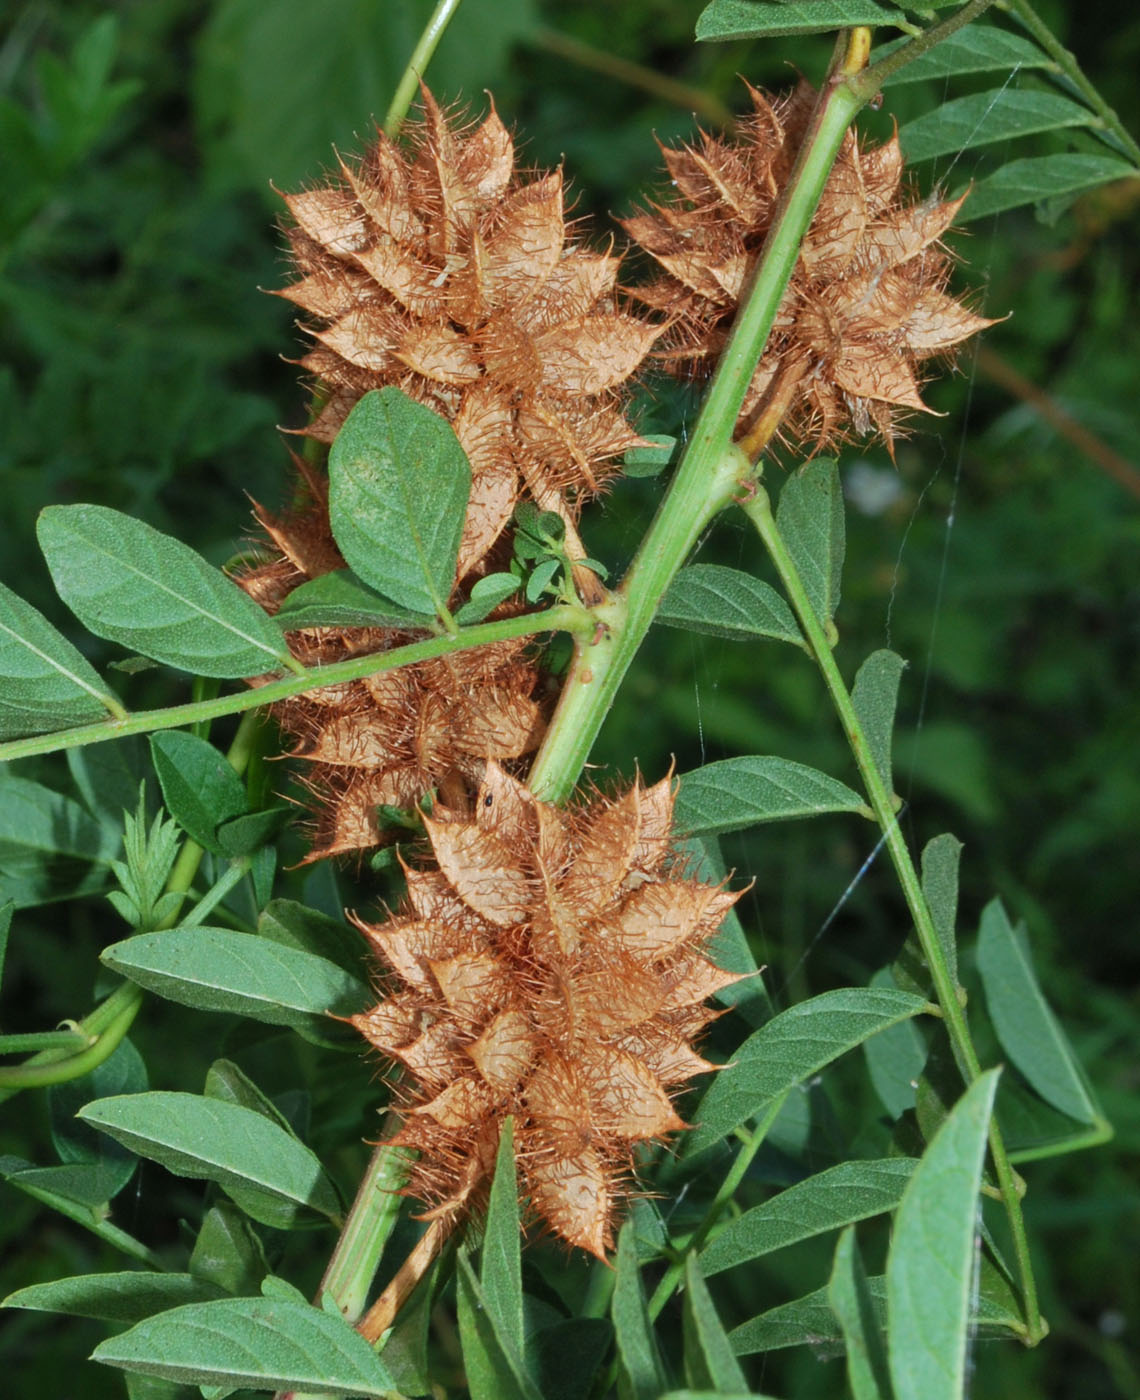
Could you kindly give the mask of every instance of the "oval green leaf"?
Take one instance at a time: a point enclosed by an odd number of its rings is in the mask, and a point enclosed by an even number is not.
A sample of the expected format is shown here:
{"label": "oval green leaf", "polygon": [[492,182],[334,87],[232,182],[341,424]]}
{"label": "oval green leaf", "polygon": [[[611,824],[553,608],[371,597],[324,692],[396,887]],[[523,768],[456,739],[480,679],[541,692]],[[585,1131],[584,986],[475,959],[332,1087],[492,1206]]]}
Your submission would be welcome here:
{"label": "oval green leaf", "polygon": [[239,1188],[254,1187],[279,1200],[306,1207],[337,1220],[340,1202],[316,1155],[277,1125],[251,1109],[183,1092],[155,1091],[145,1093],[101,1099],[81,1109],[79,1116],[139,1153],[178,1175],[215,1181],[224,1191],[232,1184]]}
{"label": "oval green leaf", "polygon": [[393,387],[368,392],[352,410],[333,443],[329,457],[329,508],[332,531],[345,560],[362,581],[401,607],[422,615],[443,612],[454,581],[457,554],[471,486],[471,473],[467,458],[449,422]]}
{"label": "oval green leaf", "polygon": [[718,1073],[694,1114],[695,1128],[683,1139],[682,1154],[689,1157],[711,1146],[747,1119],[759,1116],[779,1096],[880,1031],[921,1013],[928,1004],[922,997],[895,990],[871,988],[844,988],[825,993],[787,1009],[744,1041],[730,1064]]}
{"label": "oval green leaf", "polygon": [[880,649],[870,654],[859,668],[852,693],[852,702],[866,737],[876,769],[888,795],[893,792],[892,757],[892,741],[899,686],[906,661],[891,650]]}
{"label": "oval green leaf", "polygon": [[240,678],[279,668],[288,656],[281,634],[270,618],[234,583],[186,545],[123,513],[99,505],[48,506],[40,515],[36,530],[58,594],[90,632],[173,667],[213,678]]}
{"label": "oval green leaf", "polygon": [[1043,204],[1047,201],[1071,198],[1088,190],[1125,178],[1134,178],[1138,172],[1130,163],[1117,157],[1088,154],[1061,153],[1014,160],[978,182],[972,189],[957,219],[958,224],[968,223],[1027,204]]}
{"label": "oval green leaf", "polygon": [[712,0],[697,20],[696,37],[699,41],[719,40],[724,41],[769,36],[808,34],[865,25],[876,26],[886,25],[905,19],[901,11],[866,0],[801,0],[797,3],[763,3],[759,0]]}
{"label": "oval green leaf", "polygon": [[126,1371],[189,1385],[262,1390],[333,1392],[352,1396],[383,1397],[395,1388],[394,1380],[365,1339],[343,1318],[302,1303],[276,1298],[233,1298],[175,1308],[150,1318],[98,1345],[91,1358]]}
{"label": "oval green leaf", "polygon": [[735,640],[766,636],[803,646],[803,638],[789,606],[770,585],[742,571],[717,565],[697,565],[682,568],[664,595],[655,619],[660,624]]}
{"label": "oval green leaf", "polygon": [[160,1274],[136,1270],[82,1275],[19,1289],[3,1300],[2,1306],[54,1312],[130,1325],[154,1314],[181,1305],[207,1302],[226,1296],[221,1288],[183,1273]]}
{"label": "oval green leaf", "polygon": [[274,1025],[301,1026],[329,1014],[346,1015],[360,1011],[370,1002],[368,989],[348,972],[325,959],[254,934],[207,926],[140,934],[104,949],[102,960],[114,970],[167,999],[204,1010],[234,1013]]}
{"label": "oval green leaf", "polygon": [[363,584],[351,570],[345,569],[326,574],[302,584],[288,594],[275,616],[275,621],[285,631],[321,626],[340,627],[421,628],[432,622],[432,614],[418,614],[399,607]]}
{"label": "oval green leaf", "polygon": [[1003,87],[946,102],[899,128],[899,138],[905,159],[912,164],[943,155],[1035,133],[1066,127],[1087,125],[1096,120],[1089,109],[1067,98],[1050,92]]}
{"label": "oval green leaf", "polygon": [[204,739],[187,731],[167,730],[150,735],[151,753],[166,807],[174,819],[197,843],[215,854],[224,854],[215,834],[219,825],[246,812],[248,805],[244,783],[222,753]]}
{"label": "oval green leaf", "polygon": [[838,607],[845,550],[845,525],[842,492],[836,463],[833,459],[817,458],[808,462],[788,478],[780,494],[776,515],[776,524],[803,583],[804,589],[820,621],[826,625]]}
{"label": "oval green leaf", "polygon": [[0,583],[0,740],[58,730],[104,719],[109,712],[123,713],[120,705],[101,678],[79,652],[37,610],[5,586]]}
{"label": "oval green leaf", "polygon": [[865,804],[856,792],[822,772],[780,757],[752,756],[719,761],[682,775],[675,810],[676,831],[688,835],[721,834],[769,821],[813,816],[831,812],[865,812]]}
{"label": "oval green leaf", "polygon": [[932,1140],[905,1191],[898,1210],[886,1269],[889,1365],[896,1400],[961,1400],[966,1386],[967,1347],[975,1269],[978,1201],[987,1137],[999,1072],[993,1069],[982,1074],[962,1096]]}

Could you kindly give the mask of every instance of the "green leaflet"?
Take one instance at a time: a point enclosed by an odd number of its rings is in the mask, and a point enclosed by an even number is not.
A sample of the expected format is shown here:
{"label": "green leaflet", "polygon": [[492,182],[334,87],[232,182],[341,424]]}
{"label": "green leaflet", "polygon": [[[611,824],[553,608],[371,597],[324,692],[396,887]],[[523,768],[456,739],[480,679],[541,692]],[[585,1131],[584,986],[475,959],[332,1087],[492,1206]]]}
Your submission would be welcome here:
{"label": "green leaflet", "polygon": [[541,1400],[535,1385],[527,1373],[522,1358],[502,1333],[488,1306],[487,1298],[464,1249],[457,1254],[457,1296],[459,1329],[467,1382],[472,1400]]}
{"label": "green leaflet", "polygon": [[233,1298],[178,1307],[149,1318],[98,1345],[91,1358],[123,1370],[190,1385],[294,1391],[333,1391],[352,1396],[384,1397],[395,1385],[382,1360],[345,1319],[301,1302],[275,1298]]}
{"label": "green leaflet", "polygon": [[109,863],[118,855],[122,839],[118,828],[102,825],[73,800],[27,779],[11,776],[10,772],[0,768],[0,902],[11,900],[18,909],[98,890],[107,883]]}
{"label": "green leaflet", "polygon": [[769,756],[750,756],[711,763],[681,776],[675,811],[676,831],[692,836],[716,835],[769,821],[811,816],[837,811],[864,812],[864,801],[852,790],[826,774],[790,760]]}
{"label": "green leaflet", "polygon": [[905,158],[912,164],[946,154],[1059,128],[1087,125],[1094,120],[1093,114],[1084,106],[1057,94],[1029,89],[1000,88],[949,101],[900,128],[899,138]]}
{"label": "green leaflet", "polygon": [[766,636],[804,646],[802,634],[787,603],[771,586],[742,571],[721,566],[696,564],[680,570],[665,594],[655,618],[656,623],[735,640]]}
{"label": "green leaflet", "polygon": [[36,609],[0,583],[0,739],[8,739],[75,726],[104,719],[109,711],[121,713],[121,707],[105,683],[78,651]]}
{"label": "green leaflet", "polygon": [[216,854],[224,854],[216,833],[220,825],[247,812],[248,804],[245,785],[223,754],[205,740],[187,731],[167,730],[150,735],[151,753],[166,807],[178,824],[200,845]]}
{"label": "green leaflet", "polygon": [[612,1302],[612,1318],[615,1331],[618,1360],[618,1400],[656,1400],[666,1385],[665,1369],[649,1319],[632,1222],[627,1221],[620,1230],[615,1264],[617,1273]]}
{"label": "green leaflet", "polygon": [[879,1031],[921,1013],[927,1004],[923,998],[905,992],[871,988],[847,988],[824,993],[786,1010],[749,1037],[738,1049],[731,1064],[718,1073],[692,1116],[696,1127],[682,1140],[682,1156],[692,1156],[719,1141],[744,1121],[759,1116],[770,1102]]}
{"label": "green leaflet", "polygon": [[812,33],[835,30],[860,25],[886,25],[903,18],[902,11],[867,0],[800,0],[796,3],[763,3],[759,0],[712,0],[697,20],[696,36],[699,41],[745,39],[754,37]]}
{"label": "green leaflet", "polygon": [[975,1241],[979,1211],[978,1196],[998,1070],[982,1074],[963,1095],[933,1138],[905,1191],[897,1213],[886,1270],[889,1366],[896,1400],[961,1400],[966,1384],[967,1345],[975,1264]]}
{"label": "green leaflet", "polygon": [[827,1294],[829,1303],[842,1329],[847,1359],[847,1373],[853,1400],[892,1400],[886,1351],[862,1259],[855,1238],[854,1226],[849,1226],[841,1235],[837,1245]]}
{"label": "green leaflet", "polygon": [[747,1383],[732,1349],[696,1259],[691,1253],[686,1260],[683,1326],[684,1361],[686,1380],[696,1389],[707,1387],[721,1393],[746,1390]]}
{"label": "green leaflet", "polygon": [[508,1117],[503,1127],[498,1148],[481,1253],[481,1283],[489,1312],[498,1333],[520,1358],[524,1357],[524,1330],[518,1187],[515,1168],[513,1119]]}
{"label": "green leaflet", "polygon": [[802,580],[805,591],[820,621],[826,626],[838,607],[846,543],[842,493],[835,460],[816,457],[788,477],[780,494],[775,516],[777,528]]}
{"label": "green leaflet", "polygon": [[242,1205],[248,1210],[253,1188],[267,1196],[274,1209],[268,1223],[277,1225],[280,1201],[307,1207],[336,1220],[340,1202],[316,1155],[282,1128],[251,1109],[187,1093],[156,1091],[102,1099],[86,1106],[79,1115],[143,1156],[159,1162],[176,1174],[216,1181],[224,1191],[234,1184],[242,1193]]}
{"label": "green leaflet", "polygon": [[329,457],[329,511],[333,534],[343,555],[360,580],[400,607],[422,615],[443,614],[453,584],[458,550],[471,484],[470,466],[450,423],[391,386],[365,394],[352,410],[334,441]]}
{"label": "green leaflet", "polygon": [[[959,74],[1053,67],[1053,61],[1029,39],[988,24],[974,22],[944,39],[920,57],[900,69],[883,83],[884,89],[922,80],[940,80]],[[881,58],[910,41],[904,38],[875,48],[874,59]]]}
{"label": "green leaflet", "polygon": [[284,631],[320,626],[396,628],[426,628],[435,620],[431,616],[402,609],[363,584],[351,570],[345,569],[326,574],[302,584],[287,595],[274,619]]}
{"label": "green leaflet", "polygon": [[132,1271],[87,1274],[23,1288],[4,1298],[2,1306],[53,1312],[129,1325],[153,1314],[183,1304],[207,1302],[225,1296],[222,1289],[184,1273],[159,1273],[138,1270]]}
{"label": "green leaflet", "polygon": [[1083,192],[1117,180],[1134,176],[1137,170],[1127,161],[1115,156],[1085,154],[1055,154],[1014,160],[976,183],[958,218],[958,223],[969,223],[1030,203],[1047,206],[1050,201],[1068,200]]}
{"label": "green leaflet", "polygon": [[49,506],[40,515],[36,533],[59,595],[90,632],[173,667],[216,678],[240,678],[278,669],[288,656],[279,628],[239,587],[189,547],[134,518],[100,505]]}
{"label": "green leaflet", "polygon": [[958,966],[956,928],[958,897],[958,874],[962,843],[950,833],[945,833],[930,840],[923,849],[921,863],[921,876],[923,895],[927,902],[943,956],[956,984],[958,980]]}
{"label": "green leaflet", "polygon": [[866,736],[877,771],[888,795],[893,792],[892,755],[892,741],[899,685],[906,662],[893,651],[882,649],[870,654],[859,668],[852,693],[852,702]]}

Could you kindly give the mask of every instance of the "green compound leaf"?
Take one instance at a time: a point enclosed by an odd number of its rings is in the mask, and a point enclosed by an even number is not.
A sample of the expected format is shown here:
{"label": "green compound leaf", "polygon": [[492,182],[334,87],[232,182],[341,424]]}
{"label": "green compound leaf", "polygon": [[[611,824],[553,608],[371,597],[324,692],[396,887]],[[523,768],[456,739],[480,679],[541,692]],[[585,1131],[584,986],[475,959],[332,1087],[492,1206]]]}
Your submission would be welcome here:
{"label": "green compound leaf", "polygon": [[501,1132],[481,1253],[481,1286],[497,1333],[519,1357],[524,1357],[524,1326],[519,1207],[514,1151],[513,1118],[508,1117]]}
{"label": "green compound leaf", "polygon": [[3,1300],[2,1306],[54,1312],[130,1325],[163,1310],[186,1304],[208,1302],[225,1296],[222,1289],[183,1273],[160,1274],[139,1270],[81,1275],[19,1289]]}
{"label": "green compound leaf", "polygon": [[471,1400],[542,1400],[517,1351],[502,1334],[490,1310],[486,1296],[465,1252],[461,1250],[457,1256],[457,1308],[464,1367]]}
{"label": "green compound leaf", "polygon": [[973,222],[1027,204],[1047,205],[1048,201],[1067,200],[1086,191],[1117,180],[1134,177],[1138,172],[1130,163],[1117,157],[1088,154],[1055,154],[1014,160],[975,184],[956,221],[960,224]]}
{"label": "green compound leaf", "polygon": [[0,741],[99,721],[122,707],[101,678],[79,652],[37,610],[0,583]]}
{"label": "green compound leaf", "polygon": [[895,1400],[958,1400],[965,1393],[968,1340],[979,1212],[978,1196],[992,1108],[999,1072],[993,1069],[981,1075],[962,1096],[932,1140],[906,1190],[898,1209],[887,1266],[888,1350]]}
{"label": "green compound leaf", "polygon": [[204,1010],[232,1013],[276,1025],[308,1028],[315,1017],[319,1025],[329,1014],[345,1016],[363,1010],[370,1002],[368,987],[341,967],[325,959],[254,934],[208,926],[197,927],[140,934],[105,948],[101,958],[108,966],[142,986],[170,1000]]}
{"label": "green compound leaf", "polygon": [[843,1332],[847,1361],[847,1374],[853,1400],[893,1400],[886,1351],[862,1259],[856,1243],[854,1227],[850,1226],[841,1234],[835,1253],[832,1275],[828,1287],[828,1300]]}
{"label": "green compound leaf", "polygon": [[1039,132],[1067,127],[1087,125],[1096,120],[1088,108],[1057,94],[1027,89],[1004,88],[973,94],[948,102],[899,128],[899,138],[905,158],[911,164],[943,155]]}
{"label": "green compound leaf", "polygon": [[351,570],[345,569],[326,574],[302,584],[287,595],[274,619],[284,632],[319,626],[340,627],[423,628],[433,623],[432,615],[412,612],[399,607],[363,584]]}
{"label": "green compound leaf", "polygon": [[1023,929],[1012,928],[1000,900],[994,899],[983,910],[977,946],[977,963],[990,1016],[1002,1048],[1035,1091],[1052,1107],[1083,1124],[1096,1124],[1103,1119],[1085,1087],[1084,1077],[1068,1040],[1044,997],[1034,971]]}
{"label": "green compound leaf", "polygon": [[616,1275],[611,1312],[614,1326],[618,1361],[618,1400],[656,1400],[667,1385],[665,1369],[650,1322],[641,1278],[637,1244],[632,1221],[627,1221],[619,1232],[616,1262]]}
{"label": "green compound leaf", "polygon": [[692,565],[680,571],[664,595],[655,620],[660,624],[735,640],[764,636],[803,646],[803,638],[789,606],[771,586],[741,571],[717,565]]}
{"label": "green compound leaf", "polygon": [[391,386],[367,393],[352,410],[333,443],[329,457],[329,514],[334,537],[347,562],[362,581],[399,606],[419,614],[441,614],[451,591],[471,483],[470,465],[450,423]]}
{"label": "green compound leaf", "polygon": [[683,1139],[682,1156],[691,1157],[719,1141],[744,1121],[761,1116],[774,1100],[877,1032],[921,1013],[928,1005],[922,997],[899,991],[871,988],[844,988],[825,993],[787,1009],[745,1040],[728,1066],[719,1071],[694,1114],[695,1128]]}
{"label": "green compound leaf", "polygon": [[166,807],[173,818],[197,843],[215,854],[224,854],[215,833],[220,825],[247,812],[248,805],[244,783],[223,755],[206,740],[186,731],[168,730],[150,735],[151,753]]}
{"label": "green compound leaf", "polygon": [[882,649],[874,652],[864,661],[857,674],[852,694],[852,702],[867,738],[878,774],[888,794],[893,791],[892,756],[893,731],[900,680],[907,663],[893,651]]}
{"label": "green compound leaf", "polygon": [[361,1335],[343,1318],[300,1302],[274,1298],[233,1298],[175,1308],[142,1322],[97,1346],[91,1358],[122,1370],[188,1385],[264,1390],[332,1392],[351,1396],[384,1397],[396,1387],[384,1364]]}
{"label": "green compound leaf", "polygon": [[871,0],[801,0],[797,3],[763,3],[759,0],[713,0],[701,14],[697,22],[696,35],[698,41],[747,39],[755,37],[814,33],[865,25],[877,26],[895,23],[905,18],[900,10],[875,3]]}
{"label": "green compound leaf", "polygon": [[690,1254],[686,1260],[683,1329],[684,1362],[686,1379],[693,1388],[708,1387],[718,1393],[746,1391],[747,1383],[731,1346],[695,1257]]}
{"label": "green compound leaf", "polygon": [[[940,80],[960,74],[1045,68],[1053,68],[1053,62],[1040,48],[1028,39],[987,24],[973,23],[942,40],[927,52],[891,75],[883,84],[884,89],[921,80]],[[874,59],[884,57],[911,40],[901,39],[874,49]]]}
{"label": "green compound leaf", "polygon": [[[249,1210],[247,1188],[257,1188],[278,1203],[284,1201],[307,1207],[336,1221],[340,1202],[316,1155],[283,1129],[252,1109],[183,1092],[154,1091],[102,1099],[85,1107],[78,1116],[109,1133],[142,1156],[157,1161],[177,1175],[216,1181],[224,1191],[234,1184],[243,1192],[242,1206]],[[276,1223],[277,1213],[268,1223]]]}
{"label": "green compound leaf", "polygon": [[854,791],[827,775],[799,763],[777,757],[751,756],[714,762],[681,776],[675,811],[676,831],[690,836],[725,833],[769,821],[812,816],[836,811],[865,812],[864,802]]}
{"label": "green compound leaf", "polygon": [[278,627],[238,586],[186,545],[127,515],[103,506],[50,506],[40,513],[37,536],[59,595],[90,632],[171,666],[215,679],[240,678],[279,668],[288,655]]}
{"label": "green compound leaf", "polygon": [[838,607],[845,550],[845,525],[842,494],[836,463],[833,459],[819,458],[809,462],[789,477],[781,491],[776,513],[776,525],[794,562],[810,601],[820,621],[826,625]]}
{"label": "green compound leaf", "polygon": [[700,1254],[700,1268],[706,1277],[799,1241],[895,1209],[918,1162],[910,1157],[841,1163],[783,1191],[729,1223]]}

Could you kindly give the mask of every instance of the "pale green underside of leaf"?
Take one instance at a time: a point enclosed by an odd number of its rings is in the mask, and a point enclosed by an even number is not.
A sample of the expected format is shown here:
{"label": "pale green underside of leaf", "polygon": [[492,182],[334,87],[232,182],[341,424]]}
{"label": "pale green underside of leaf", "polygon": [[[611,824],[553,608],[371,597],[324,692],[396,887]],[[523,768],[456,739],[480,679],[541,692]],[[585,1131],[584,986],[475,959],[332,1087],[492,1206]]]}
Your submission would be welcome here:
{"label": "pale green underside of leaf", "polygon": [[102,953],[102,960],[114,970],[167,999],[203,1010],[237,1014],[273,1025],[302,1026],[314,1017],[355,1014],[367,1006],[371,997],[365,985],[331,961],[252,934],[212,926],[141,934],[110,946]]}
{"label": "pale green underside of leaf", "polygon": [[97,721],[107,716],[109,688],[79,652],[37,610],[5,586],[0,583],[0,739],[17,738]]}
{"label": "pale green underside of leaf", "polygon": [[1095,118],[1088,108],[1058,94],[1027,89],[1001,88],[952,100],[900,127],[899,138],[905,158],[912,164],[939,156],[1045,131],[1090,124]]}
{"label": "pale green underside of leaf", "polygon": [[669,626],[731,639],[746,640],[760,635],[803,645],[802,635],[787,603],[771,586],[741,571],[717,565],[698,565],[682,568],[665,594],[656,616],[656,622]]}
{"label": "pale green underside of leaf", "polygon": [[269,618],[239,587],[186,545],[131,517],[103,506],[48,506],[40,515],[36,531],[58,593],[91,632],[173,667],[216,678],[239,678],[277,668],[286,651],[279,632]]}
{"label": "pale green underside of leaf", "polygon": [[186,1304],[212,1301],[225,1296],[223,1290],[185,1273],[158,1274],[146,1270],[81,1275],[19,1289],[3,1300],[2,1306],[54,1312],[124,1324],[132,1324],[157,1312]]}
{"label": "pale green underside of leaf", "polygon": [[698,18],[696,32],[697,41],[748,39],[753,37],[816,33],[860,25],[889,25],[903,19],[903,11],[866,0],[802,0],[795,4],[763,3],[759,0],[713,0]]}
{"label": "pale green underside of leaf", "polygon": [[799,1241],[894,1209],[917,1164],[915,1159],[902,1157],[841,1163],[783,1191],[729,1223],[700,1254],[700,1266],[706,1277]]}
{"label": "pale green underside of leaf", "polygon": [[347,563],[363,582],[402,608],[421,614],[435,614],[444,606],[452,588],[459,544],[471,486],[471,469],[450,423],[391,386],[366,394],[350,412],[329,453],[329,513],[334,536]]}
{"label": "pale green underside of leaf", "polygon": [[1117,157],[1088,154],[1056,154],[1015,160],[978,182],[957,217],[958,224],[968,223],[1023,205],[1071,197],[1116,180],[1135,177],[1138,172],[1130,163]]}
{"label": "pale green underside of leaf", "polygon": [[127,1371],[190,1385],[266,1390],[334,1392],[354,1396],[381,1397],[396,1387],[383,1362],[359,1333],[341,1317],[283,1299],[235,1298],[176,1308],[151,1318],[98,1345],[91,1358]]}
{"label": "pale green underside of leaf", "polygon": [[175,1174],[216,1181],[221,1187],[254,1188],[280,1201],[307,1206],[328,1217],[336,1217],[340,1203],[315,1154],[284,1130],[253,1110],[187,1093],[154,1091],[95,1100],[80,1111],[78,1117],[100,1128],[142,1156],[159,1162]]}
{"label": "pale green underside of leaf", "polygon": [[790,760],[764,755],[718,761],[682,775],[675,810],[676,831],[689,835],[720,834],[769,821],[812,816],[832,812],[864,812],[864,802],[854,791],[827,775]]}
{"label": "pale green underside of leaf", "polygon": [[682,1155],[692,1156],[717,1142],[744,1121],[759,1116],[773,1100],[881,1030],[921,1013],[927,1004],[922,997],[896,990],[869,988],[844,988],[825,993],[787,1009],[748,1038],[738,1049],[731,1064],[718,1073],[693,1114],[694,1129],[682,1140]]}
{"label": "pale green underside of leaf", "polygon": [[1053,1108],[1079,1122],[1092,1125],[1102,1118],[1088,1093],[1072,1048],[1040,989],[1025,941],[1024,931],[1012,928],[1000,900],[995,899],[983,910],[977,946],[977,963],[989,1013],[1003,1050],[1037,1093]]}
{"label": "pale green underside of leaf", "polygon": [[887,1266],[888,1356],[895,1400],[958,1400],[964,1394],[979,1212],[978,1195],[998,1070],[983,1073],[965,1092],[936,1133],[903,1194],[896,1216]]}

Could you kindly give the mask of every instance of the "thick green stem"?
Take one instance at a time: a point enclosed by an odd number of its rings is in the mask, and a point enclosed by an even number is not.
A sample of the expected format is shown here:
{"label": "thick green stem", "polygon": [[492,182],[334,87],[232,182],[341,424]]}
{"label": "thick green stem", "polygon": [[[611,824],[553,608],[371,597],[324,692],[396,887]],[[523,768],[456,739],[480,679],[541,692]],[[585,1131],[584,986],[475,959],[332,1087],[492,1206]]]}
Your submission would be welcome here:
{"label": "thick green stem", "polygon": [[355,1324],[364,1313],[369,1289],[389,1237],[397,1221],[402,1198],[399,1193],[405,1182],[410,1157],[406,1150],[381,1142],[375,1149],[356,1197],[320,1285],[320,1296],[330,1295],[346,1319]]}
{"label": "thick green stem", "polygon": [[731,443],[737,419],[793,270],[799,250],[850,122],[863,103],[841,69],[849,47],[843,39],[811,120],[793,172],[759,256],[753,278],[685,452],[657,514],[617,594],[594,611],[599,624],[592,639],[577,637],[576,653],[556,711],[529,777],[531,789],[547,801],[563,801],[571,793],[616,693],[654,617],[665,590],[712,519],[727,506],[751,473],[746,456]]}
{"label": "thick green stem", "polygon": [[358,679],[422,661],[503,640],[561,630],[590,632],[594,621],[581,607],[559,606],[541,612],[462,628],[458,635],[437,637],[380,653],[358,656],[346,661],[318,667],[243,692],[154,711],[134,713],[125,720],[103,722],[0,744],[0,762],[73,748],[137,734],[178,727],[253,710],[310,690]]}
{"label": "thick green stem", "polygon": [[411,103],[439,42],[462,0],[440,0],[421,35],[398,85],[384,120],[384,131],[392,139],[398,135]]}
{"label": "thick green stem", "polygon": [[[741,506],[757,530],[779,574],[785,590],[807,638],[847,738],[908,905],[930,973],[958,1068],[968,1085],[982,1073],[955,980],[946,961],[914,863],[898,823],[892,794],[887,792],[848,689],[838,669],[824,625],[810,601],[798,571],[777,528],[767,492],[757,484],[754,494],[741,501]],[[1036,1343],[1044,1334],[1021,1206],[1019,1184],[1012,1167],[995,1117],[990,1123],[989,1142],[994,1171],[1010,1223],[1022,1290],[1029,1340]]]}

